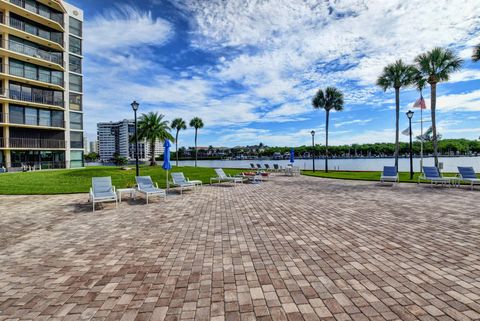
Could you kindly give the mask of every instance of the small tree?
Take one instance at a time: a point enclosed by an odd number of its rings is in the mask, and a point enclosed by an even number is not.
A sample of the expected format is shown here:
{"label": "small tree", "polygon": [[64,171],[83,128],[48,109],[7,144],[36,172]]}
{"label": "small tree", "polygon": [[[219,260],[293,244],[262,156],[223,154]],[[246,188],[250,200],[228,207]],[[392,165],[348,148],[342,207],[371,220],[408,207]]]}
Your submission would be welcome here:
{"label": "small tree", "polygon": [[197,117],[194,117],[190,122],[190,127],[196,128],[195,129],[195,167],[197,167],[198,153],[197,141],[198,135],[198,129],[203,128],[204,126],[204,124],[201,118]]}

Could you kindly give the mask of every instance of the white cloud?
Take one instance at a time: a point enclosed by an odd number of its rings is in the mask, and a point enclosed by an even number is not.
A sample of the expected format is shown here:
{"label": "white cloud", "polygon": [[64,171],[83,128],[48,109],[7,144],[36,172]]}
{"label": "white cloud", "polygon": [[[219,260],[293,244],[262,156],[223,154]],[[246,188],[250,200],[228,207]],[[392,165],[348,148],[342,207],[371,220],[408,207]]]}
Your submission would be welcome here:
{"label": "white cloud", "polygon": [[352,124],[362,125],[366,124],[372,121],[374,119],[356,119],[354,120],[342,121],[334,123],[334,127],[338,128],[346,125],[354,125]]}

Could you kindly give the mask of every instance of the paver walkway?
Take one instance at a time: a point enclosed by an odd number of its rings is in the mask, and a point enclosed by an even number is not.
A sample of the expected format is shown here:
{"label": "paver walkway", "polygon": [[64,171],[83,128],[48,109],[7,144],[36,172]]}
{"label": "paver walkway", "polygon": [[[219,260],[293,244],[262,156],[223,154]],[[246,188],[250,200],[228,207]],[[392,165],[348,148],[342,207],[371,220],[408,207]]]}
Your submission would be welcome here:
{"label": "paver walkway", "polygon": [[479,191],[411,186],[381,187],[375,183],[331,180],[308,177],[287,178],[279,176],[264,184],[236,186],[204,186],[200,192],[174,196],[150,204],[122,203],[117,211],[113,204],[106,204],[103,210],[92,213],[85,195],[41,196],[0,196],[0,320],[206,320],[480,320],[480,213],[478,205]]}

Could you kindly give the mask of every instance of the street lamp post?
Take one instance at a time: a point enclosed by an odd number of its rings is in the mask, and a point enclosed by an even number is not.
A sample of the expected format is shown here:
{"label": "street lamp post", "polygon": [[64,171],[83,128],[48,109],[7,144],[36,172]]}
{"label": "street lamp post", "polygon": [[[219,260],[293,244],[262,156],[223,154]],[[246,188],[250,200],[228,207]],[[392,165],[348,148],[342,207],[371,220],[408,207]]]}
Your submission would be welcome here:
{"label": "street lamp post", "polygon": [[414,172],[413,169],[413,159],[412,140],[412,120],[414,113],[413,111],[409,110],[406,114],[409,120],[409,143],[410,161],[410,179],[413,179]]}
{"label": "street lamp post", "polygon": [[134,117],[135,131],[134,136],[135,134],[135,151],[136,171],[136,176],[140,176],[139,173],[139,167],[138,148],[138,144],[137,125],[137,111],[139,107],[139,104],[135,101],[133,101],[131,105],[132,108],[134,112]]}
{"label": "street lamp post", "polygon": [[315,140],[314,142],[315,131],[313,130],[311,131],[312,139],[312,164],[313,172],[315,172]]}

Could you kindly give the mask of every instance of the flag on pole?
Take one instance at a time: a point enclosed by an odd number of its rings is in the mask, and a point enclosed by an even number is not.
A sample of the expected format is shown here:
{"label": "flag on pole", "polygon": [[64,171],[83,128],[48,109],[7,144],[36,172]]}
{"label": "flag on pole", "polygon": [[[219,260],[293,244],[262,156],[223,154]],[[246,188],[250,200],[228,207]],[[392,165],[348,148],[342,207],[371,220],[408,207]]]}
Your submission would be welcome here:
{"label": "flag on pole", "polygon": [[408,127],[400,133],[404,134],[403,135],[409,136],[410,132],[410,128]]}
{"label": "flag on pole", "polygon": [[413,105],[413,107],[419,108],[422,109],[426,109],[426,106],[425,101],[422,95],[419,99],[417,99]]}

